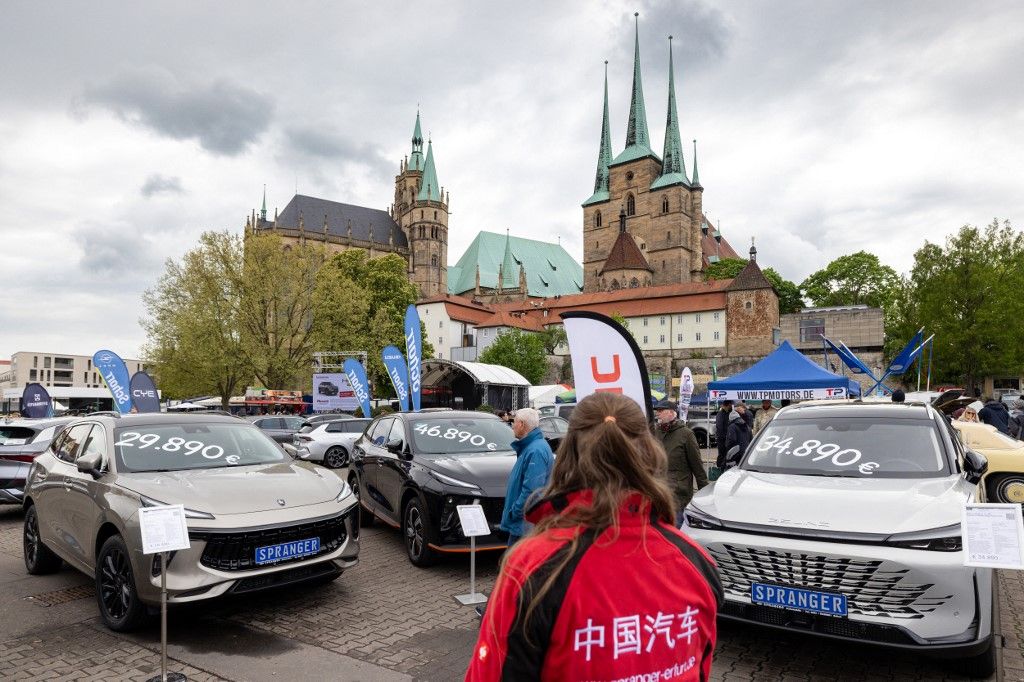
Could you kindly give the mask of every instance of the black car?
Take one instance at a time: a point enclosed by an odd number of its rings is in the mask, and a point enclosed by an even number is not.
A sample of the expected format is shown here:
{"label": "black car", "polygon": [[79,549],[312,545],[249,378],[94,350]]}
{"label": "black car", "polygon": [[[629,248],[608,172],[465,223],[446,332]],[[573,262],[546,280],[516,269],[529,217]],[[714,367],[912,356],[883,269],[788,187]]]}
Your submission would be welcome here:
{"label": "black car", "polygon": [[276,441],[280,443],[291,443],[295,433],[299,432],[305,422],[304,417],[283,415],[284,416],[263,416],[251,418],[252,423],[262,430],[269,436]]}
{"label": "black car", "polygon": [[492,532],[475,540],[478,550],[505,549],[508,535],[499,528],[508,478],[516,458],[511,446],[513,432],[494,415],[479,412],[445,411],[426,413],[400,413],[378,417],[355,443],[349,482],[361,502],[364,526],[377,519],[402,530],[409,559],[415,566],[429,566],[445,552],[465,552],[470,542],[463,536],[456,507],[480,501]]}
{"label": "black car", "polygon": [[329,381],[325,381],[318,384],[318,392],[320,395],[333,396],[338,396],[340,389],[338,386]]}
{"label": "black car", "polygon": [[45,451],[50,443],[60,432],[63,426],[73,421],[72,417],[41,419],[19,419],[0,422],[0,504],[21,504],[26,478],[32,463],[38,455]]}

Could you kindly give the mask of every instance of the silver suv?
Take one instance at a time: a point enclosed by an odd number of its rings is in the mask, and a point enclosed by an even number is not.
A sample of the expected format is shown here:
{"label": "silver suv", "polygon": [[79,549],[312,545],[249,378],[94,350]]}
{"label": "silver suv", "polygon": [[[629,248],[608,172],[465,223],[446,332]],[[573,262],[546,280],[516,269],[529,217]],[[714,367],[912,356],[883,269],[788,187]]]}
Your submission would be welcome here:
{"label": "silver suv", "polygon": [[209,415],[139,414],[120,417],[91,417],[71,422],[32,465],[24,495],[24,562],[30,574],[55,572],[64,561],[95,578],[99,612],[109,628],[121,631],[133,629],[144,621],[147,605],[160,603],[160,555],[143,555],[138,517],[138,508],[166,504],[184,504],[191,547],[170,554],[167,564],[168,601],[174,604],[310,581],[327,583],[358,562],[358,502],[347,483],[329,470],[293,460],[257,427],[235,418]]}

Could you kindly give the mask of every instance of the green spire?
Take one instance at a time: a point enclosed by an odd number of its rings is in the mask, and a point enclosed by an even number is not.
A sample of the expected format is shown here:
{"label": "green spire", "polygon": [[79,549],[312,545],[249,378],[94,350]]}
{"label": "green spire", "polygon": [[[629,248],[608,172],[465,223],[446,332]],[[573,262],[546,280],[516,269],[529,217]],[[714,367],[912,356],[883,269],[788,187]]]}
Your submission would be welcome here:
{"label": "green spire", "polygon": [[518,268],[511,250],[510,235],[507,229],[502,263],[500,267],[499,288],[504,289],[514,289],[518,287]]}
{"label": "green spire", "polygon": [[262,206],[260,214],[261,220],[265,222],[267,214],[266,199],[266,185],[264,185]]}
{"label": "green spire", "polygon": [[650,156],[657,158],[650,146],[643,92],[640,62],[638,25],[638,13],[635,13],[637,24],[635,30],[635,46],[632,96],[627,130],[625,150],[614,159],[613,164],[620,163]]}
{"label": "green spire", "polygon": [[423,166],[423,175],[421,179],[421,184],[419,192],[417,196],[417,200],[441,201],[441,194],[438,182],[433,158],[432,147],[432,141],[428,140],[428,147],[425,162]]}
{"label": "green spire", "polygon": [[692,186],[696,188],[700,188],[701,187],[699,179],[698,169],[697,164],[696,139],[693,140],[694,152],[693,181]]}
{"label": "green spire", "polygon": [[407,169],[410,170],[422,171],[424,168],[424,164],[422,152],[422,145],[423,141],[422,136],[419,110],[417,109],[416,120],[412,140],[412,151]]}
{"label": "green spire", "polygon": [[652,189],[678,184],[690,184],[686,172],[679,132],[679,127],[674,84],[674,68],[671,42],[673,36],[669,36],[670,47],[669,88],[666,126],[664,144],[662,174],[652,185]]}
{"label": "green spire", "polygon": [[611,161],[611,144],[609,119],[607,61],[605,61],[604,95],[603,118],[600,145],[595,182],[594,194],[584,202],[584,206],[609,200],[609,175],[608,168]]}

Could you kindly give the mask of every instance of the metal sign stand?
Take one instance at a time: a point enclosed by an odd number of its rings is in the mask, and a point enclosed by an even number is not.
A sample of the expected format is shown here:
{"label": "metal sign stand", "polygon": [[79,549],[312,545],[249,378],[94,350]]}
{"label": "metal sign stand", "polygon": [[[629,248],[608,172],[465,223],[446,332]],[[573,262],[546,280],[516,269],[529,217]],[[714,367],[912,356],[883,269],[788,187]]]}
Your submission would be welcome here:
{"label": "metal sign stand", "polygon": [[190,545],[184,509],[182,505],[163,505],[139,508],[139,523],[142,537],[143,555],[159,555],[161,584],[161,674],[149,678],[146,682],[184,682],[187,678],[182,673],[167,673],[167,587],[166,572],[169,559],[169,552],[188,549]]}
{"label": "metal sign stand", "polygon": [[456,595],[455,600],[464,605],[470,605],[486,603],[489,597],[476,591],[475,570],[476,549],[475,538],[479,535],[488,535],[490,531],[483,509],[479,504],[479,500],[475,500],[473,505],[458,505],[457,509],[464,535],[469,536],[470,540],[470,590],[469,594]]}
{"label": "metal sign stand", "polygon": [[167,601],[166,578],[166,567],[168,559],[168,552],[160,552],[161,581],[161,673],[148,679],[147,682],[188,682],[184,674],[175,672],[167,673]]}

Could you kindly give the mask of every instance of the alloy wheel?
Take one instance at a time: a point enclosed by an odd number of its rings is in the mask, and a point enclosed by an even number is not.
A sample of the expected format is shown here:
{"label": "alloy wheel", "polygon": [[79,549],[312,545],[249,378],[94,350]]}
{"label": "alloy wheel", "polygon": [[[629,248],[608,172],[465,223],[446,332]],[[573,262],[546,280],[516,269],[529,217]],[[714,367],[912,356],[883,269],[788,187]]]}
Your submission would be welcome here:
{"label": "alloy wheel", "polygon": [[23,540],[25,557],[29,563],[34,564],[38,556],[40,539],[38,525],[38,516],[32,509],[26,521]]}
{"label": "alloy wheel", "polygon": [[413,558],[418,558],[422,554],[424,544],[422,515],[417,505],[413,504],[407,506],[405,529],[407,546],[410,554]]}
{"label": "alloy wheel", "polygon": [[103,557],[100,582],[101,599],[105,609],[112,619],[119,620],[125,617],[130,607],[132,578],[130,564],[126,556],[118,548],[113,548]]}
{"label": "alloy wheel", "polygon": [[346,466],[347,462],[347,454],[343,447],[331,447],[324,455],[325,464],[328,468],[337,469]]}

